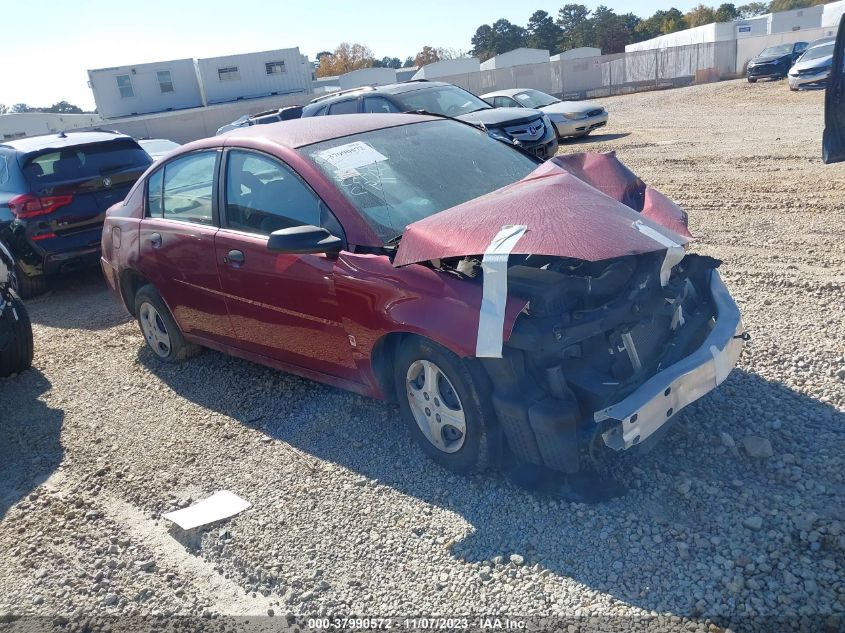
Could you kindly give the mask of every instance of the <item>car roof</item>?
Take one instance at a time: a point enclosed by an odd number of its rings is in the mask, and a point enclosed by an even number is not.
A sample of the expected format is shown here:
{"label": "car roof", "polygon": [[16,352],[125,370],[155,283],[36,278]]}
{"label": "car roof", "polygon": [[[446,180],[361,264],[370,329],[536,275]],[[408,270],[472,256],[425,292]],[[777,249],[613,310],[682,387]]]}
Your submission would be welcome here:
{"label": "car roof", "polygon": [[242,138],[262,138],[274,143],[294,149],[328,140],[365,132],[422,122],[443,120],[438,117],[410,114],[347,114],[322,117],[308,117],[264,125],[239,128],[225,132],[219,138],[233,139]]}
{"label": "car roof", "polygon": [[498,90],[481,95],[481,98],[493,97],[498,96],[512,96],[519,93],[525,92],[529,88],[517,88],[515,89],[508,89]]}
{"label": "car roof", "polygon": [[836,38],[835,36],[826,36],[828,37],[823,37],[815,40],[811,42],[808,48],[809,49],[835,42]]}
{"label": "car roof", "polygon": [[318,97],[310,102],[308,106],[314,106],[318,104],[324,104],[350,97],[357,97],[362,94],[388,94],[392,95],[415,91],[431,87],[454,86],[445,82],[437,82],[425,80],[409,80],[409,81],[378,86],[362,86],[355,88],[343,90],[330,94]]}
{"label": "car roof", "polygon": [[68,132],[23,138],[3,142],[0,146],[9,147],[23,153],[29,153],[49,149],[59,149],[72,146],[122,139],[132,140],[132,137],[116,132],[91,131],[89,132]]}

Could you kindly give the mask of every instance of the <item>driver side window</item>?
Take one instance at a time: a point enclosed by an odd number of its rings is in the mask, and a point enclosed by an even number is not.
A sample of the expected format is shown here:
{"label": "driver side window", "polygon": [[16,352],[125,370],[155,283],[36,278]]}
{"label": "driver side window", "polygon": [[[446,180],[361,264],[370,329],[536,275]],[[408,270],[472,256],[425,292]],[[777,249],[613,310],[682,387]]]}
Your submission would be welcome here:
{"label": "driver side window", "polygon": [[226,225],[232,229],[265,235],[284,228],[305,225],[322,226],[335,235],[341,236],[342,232],[337,222],[322,202],[302,180],[288,168],[278,161],[257,153],[239,150],[231,150],[228,155],[225,193]]}
{"label": "driver side window", "polygon": [[494,98],[493,106],[498,108],[505,107],[521,107],[521,104],[516,103],[511,99],[507,97],[502,96],[498,96]]}

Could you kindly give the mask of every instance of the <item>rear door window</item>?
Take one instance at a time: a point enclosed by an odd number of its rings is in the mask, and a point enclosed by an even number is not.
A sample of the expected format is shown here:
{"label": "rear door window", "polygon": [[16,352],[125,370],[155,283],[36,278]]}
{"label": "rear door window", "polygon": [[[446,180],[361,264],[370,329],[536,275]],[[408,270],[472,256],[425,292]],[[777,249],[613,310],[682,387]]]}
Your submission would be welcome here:
{"label": "rear door window", "polygon": [[332,115],[339,114],[357,113],[358,106],[357,99],[352,99],[338,102],[331,105],[328,113]]}
{"label": "rear door window", "polygon": [[146,153],[133,139],[121,139],[113,141],[72,146],[56,150],[48,150],[29,159],[24,166],[23,171],[29,184],[35,188],[57,182],[80,181],[109,177],[128,171],[139,175],[152,161]]}
{"label": "rear door window", "polygon": [[401,111],[392,102],[382,97],[374,96],[364,98],[363,106],[364,104],[363,111],[366,113],[398,113]]}
{"label": "rear door window", "polygon": [[153,178],[163,171],[161,181],[161,197],[160,208],[162,218],[209,225],[213,225],[214,178],[218,151],[201,151],[169,161],[150,180],[148,185],[150,214],[153,218],[158,208],[155,203],[156,188],[160,184]]}

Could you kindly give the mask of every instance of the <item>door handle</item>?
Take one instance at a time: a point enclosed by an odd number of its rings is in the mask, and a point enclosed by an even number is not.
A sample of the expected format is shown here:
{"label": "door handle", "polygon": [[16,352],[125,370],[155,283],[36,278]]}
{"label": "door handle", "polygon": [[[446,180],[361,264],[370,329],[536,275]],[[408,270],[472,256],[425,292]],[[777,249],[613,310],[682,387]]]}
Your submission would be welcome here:
{"label": "door handle", "polygon": [[149,238],[153,248],[159,248],[162,243],[162,238],[161,234],[157,233],[152,233]]}
{"label": "door handle", "polygon": [[245,257],[243,252],[239,250],[230,250],[227,255],[223,259],[224,263],[228,263],[235,266],[239,266],[245,263]]}

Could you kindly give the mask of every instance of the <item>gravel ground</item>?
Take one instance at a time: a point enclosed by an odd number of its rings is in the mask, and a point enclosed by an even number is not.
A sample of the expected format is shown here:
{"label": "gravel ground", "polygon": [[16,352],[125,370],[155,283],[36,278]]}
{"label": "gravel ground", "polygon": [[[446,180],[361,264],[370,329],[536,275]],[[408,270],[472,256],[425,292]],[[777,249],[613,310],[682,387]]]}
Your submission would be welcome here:
{"label": "gravel ground", "polygon": [[[650,630],[767,630],[800,628],[813,631],[842,628],[845,609],[845,313],[845,167],[820,163],[823,92],[791,93],[782,82],[752,85],[739,81],[606,99],[612,117],[604,135],[561,147],[561,152],[614,149],[639,175],[687,208],[699,251],[725,260],[722,270],[753,338],[738,367],[720,389],[689,408],[667,438],[633,467],[625,495],[593,506],[523,491],[495,474],[465,478],[445,473],[421,455],[400,425],[397,408],[209,351],[181,366],[161,366],[144,347],[136,324],[123,314],[96,273],[71,276],[29,305],[36,336],[35,368],[0,384],[0,629],[34,622],[73,629],[91,618],[137,618],[134,631],[162,616],[200,617],[202,630],[228,621],[220,616],[275,615],[249,622],[284,623],[284,615],[428,615],[569,616],[598,629],[620,630],[645,617]],[[252,509],[205,532],[185,535],[173,530],[160,515],[222,489],[230,489],[253,503]],[[562,625],[557,621],[528,624],[535,629]],[[9,623],[17,615],[43,618]]]}

